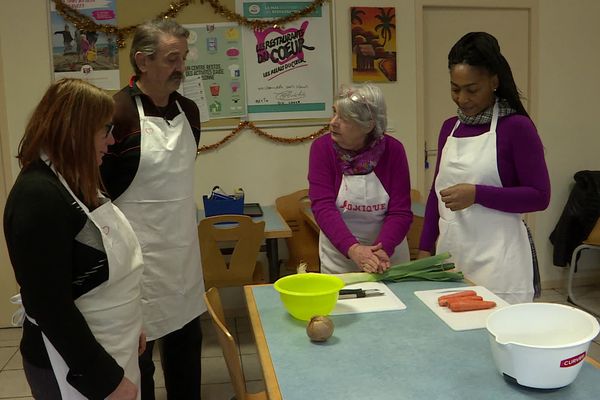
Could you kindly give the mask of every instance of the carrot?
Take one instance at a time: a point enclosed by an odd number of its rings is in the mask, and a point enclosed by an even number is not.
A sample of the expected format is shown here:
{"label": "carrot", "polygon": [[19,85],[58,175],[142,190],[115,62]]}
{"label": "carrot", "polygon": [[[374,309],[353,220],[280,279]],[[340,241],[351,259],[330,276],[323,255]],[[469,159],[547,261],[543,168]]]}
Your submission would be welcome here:
{"label": "carrot", "polygon": [[492,301],[484,301],[478,300],[472,301],[468,301],[458,301],[452,302],[448,305],[449,309],[455,312],[460,312],[478,310],[489,309],[495,307],[496,303]]}
{"label": "carrot", "polygon": [[444,307],[449,305],[450,303],[458,301],[481,301],[484,299],[480,296],[476,295],[474,296],[464,296],[445,299],[441,300],[438,302],[440,306]]}
{"label": "carrot", "polygon": [[438,304],[442,300],[450,299],[451,298],[469,296],[474,296],[478,294],[473,290],[463,290],[465,291],[461,291],[454,293],[438,297]]}

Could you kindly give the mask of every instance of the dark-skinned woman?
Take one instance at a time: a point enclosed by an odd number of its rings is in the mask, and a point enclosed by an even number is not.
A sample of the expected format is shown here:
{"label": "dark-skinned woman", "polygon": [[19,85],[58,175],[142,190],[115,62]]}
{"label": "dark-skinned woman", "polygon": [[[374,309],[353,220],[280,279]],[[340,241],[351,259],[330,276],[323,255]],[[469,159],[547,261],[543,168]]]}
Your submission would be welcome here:
{"label": "dark-skinned woman", "polygon": [[448,56],[452,100],[458,105],[457,115],[445,121],[441,128],[438,143],[438,157],[435,178],[427,201],[423,231],[421,237],[419,258],[446,251],[451,253],[456,264],[473,283],[486,287],[510,303],[531,302],[534,296],[535,255],[521,214],[543,210],[548,206],[550,197],[550,184],[541,140],[521,101],[509,64],[501,53],[497,39],[486,32],[471,32],[462,37],[451,49]]}

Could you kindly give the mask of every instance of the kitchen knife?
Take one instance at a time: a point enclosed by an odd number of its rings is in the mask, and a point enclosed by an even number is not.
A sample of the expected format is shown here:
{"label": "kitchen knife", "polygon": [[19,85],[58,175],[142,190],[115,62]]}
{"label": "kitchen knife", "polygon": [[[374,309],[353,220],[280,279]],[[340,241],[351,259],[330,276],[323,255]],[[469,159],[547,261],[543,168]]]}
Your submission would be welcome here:
{"label": "kitchen knife", "polygon": [[378,289],[362,289],[359,288],[355,289],[343,289],[339,291],[338,299],[343,299],[360,298],[383,295],[385,294]]}

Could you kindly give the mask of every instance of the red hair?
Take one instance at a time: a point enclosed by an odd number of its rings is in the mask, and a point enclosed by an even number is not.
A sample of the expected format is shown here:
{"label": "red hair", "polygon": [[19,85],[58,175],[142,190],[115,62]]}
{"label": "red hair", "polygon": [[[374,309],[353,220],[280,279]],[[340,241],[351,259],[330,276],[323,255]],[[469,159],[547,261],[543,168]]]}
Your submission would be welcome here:
{"label": "red hair", "polygon": [[95,142],[95,135],[112,117],[114,110],[113,98],[105,91],[85,81],[78,79],[61,79],[50,86],[35,109],[28,123],[20,143],[17,157],[22,168],[26,169],[33,162],[39,159],[42,152],[46,154],[54,168],[63,176],[71,189],[90,209],[98,206],[98,190],[102,187],[99,169],[96,159]]}

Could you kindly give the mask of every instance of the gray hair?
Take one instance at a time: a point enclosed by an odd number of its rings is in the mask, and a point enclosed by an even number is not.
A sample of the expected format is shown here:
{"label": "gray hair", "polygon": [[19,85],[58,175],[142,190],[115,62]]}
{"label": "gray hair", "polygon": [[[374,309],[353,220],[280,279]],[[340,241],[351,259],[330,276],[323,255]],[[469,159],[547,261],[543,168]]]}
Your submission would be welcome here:
{"label": "gray hair", "polygon": [[135,53],[140,52],[151,57],[156,53],[160,37],[163,34],[171,35],[176,37],[189,38],[189,31],[172,19],[168,18],[158,19],[145,22],[137,27],[132,42],[130,52],[130,61],[136,75],[140,77],[141,73],[135,60]]}
{"label": "gray hair", "polygon": [[387,128],[387,116],[385,100],[379,87],[367,83],[367,84],[347,86],[342,86],[337,99],[334,103],[337,114],[343,119],[351,121],[365,128],[369,128],[372,120],[375,126],[371,132],[375,138],[383,135]]}

